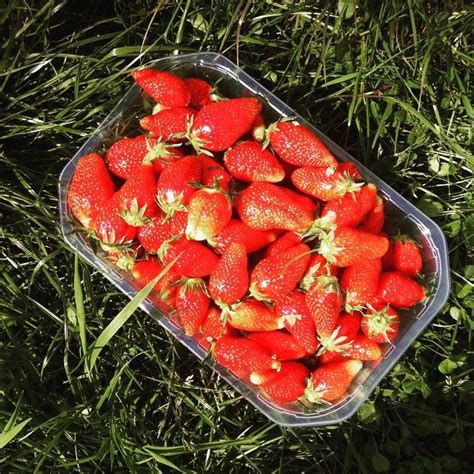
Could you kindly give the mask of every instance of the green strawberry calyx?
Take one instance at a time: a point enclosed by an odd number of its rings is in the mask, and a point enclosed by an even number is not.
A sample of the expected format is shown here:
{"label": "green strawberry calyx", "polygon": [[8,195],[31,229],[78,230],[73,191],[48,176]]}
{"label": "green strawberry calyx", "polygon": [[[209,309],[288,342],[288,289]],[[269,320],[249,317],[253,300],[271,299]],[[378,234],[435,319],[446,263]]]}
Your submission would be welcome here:
{"label": "green strawberry calyx", "polygon": [[147,207],[146,203],[141,209],[136,198],[133,198],[130,202],[128,207],[125,207],[120,213],[119,211],[119,216],[129,225],[135,227],[139,227],[151,221],[145,214]]}
{"label": "green strawberry calyx", "polygon": [[370,314],[365,314],[361,324],[368,329],[368,334],[369,338],[381,335],[385,338],[386,342],[391,343],[387,333],[394,332],[393,325],[397,323],[397,315],[393,314],[388,314],[390,307],[389,305],[378,311],[369,304],[367,306],[371,312]]}

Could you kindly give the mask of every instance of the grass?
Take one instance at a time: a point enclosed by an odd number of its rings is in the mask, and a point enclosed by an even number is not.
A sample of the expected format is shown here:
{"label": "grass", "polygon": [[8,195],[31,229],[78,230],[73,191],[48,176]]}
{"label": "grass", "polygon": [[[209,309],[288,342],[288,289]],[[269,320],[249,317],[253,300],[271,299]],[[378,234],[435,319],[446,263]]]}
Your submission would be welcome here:
{"label": "grass", "polygon": [[[473,7],[462,1],[323,1],[138,1],[8,0],[0,16],[1,57],[0,62],[0,199],[1,210],[0,311],[0,464],[5,471],[73,471],[296,472],[468,472],[474,460],[474,404],[473,353],[474,305],[472,251],[474,247],[473,142]],[[87,373],[83,349],[94,340],[129,301],[96,272],[80,261],[62,240],[58,221],[56,185],[60,170],[130,86],[129,69],[151,58],[194,50],[221,51],[359,159],[440,224],[449,241],[453,288],[450,300],[436,320],[415,343],[355,416],[343,425],[324,428],[287,429],[272,424],[140,311],[136,311],[97,358],[95,370]]]}

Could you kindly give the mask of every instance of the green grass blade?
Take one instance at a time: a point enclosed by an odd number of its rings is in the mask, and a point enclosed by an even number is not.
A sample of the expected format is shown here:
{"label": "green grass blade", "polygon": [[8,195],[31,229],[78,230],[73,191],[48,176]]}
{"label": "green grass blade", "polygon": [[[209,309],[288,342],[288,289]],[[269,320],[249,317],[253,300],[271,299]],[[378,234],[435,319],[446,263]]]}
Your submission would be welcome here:
{"label": "green grass blade", "polygon": [[85,367],[86,373],[89,373],[87,355],[88,354],[87,349],[86,326],[86,319],[84,306],[83,299],[83,293],[81,283],[81,279],[79,267],[79,257],[77,251],[75,255],[74,266],[74,292],[76,311],[76,315],[79,328],[79,333],[81,345],[85,363]]}
{"label": "green grass blade", "polygon": [[4,448],[7,444],[15,438],[31,420],[31,418],[29,418],[16,425],[8,430],[1,433],[0,436],[0,449]]}

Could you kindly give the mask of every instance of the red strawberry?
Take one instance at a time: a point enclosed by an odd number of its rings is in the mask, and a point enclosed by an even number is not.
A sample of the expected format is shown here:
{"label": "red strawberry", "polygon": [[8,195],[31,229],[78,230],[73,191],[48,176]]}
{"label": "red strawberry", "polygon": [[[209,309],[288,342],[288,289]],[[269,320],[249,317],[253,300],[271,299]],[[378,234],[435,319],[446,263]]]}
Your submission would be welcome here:
{"label": "red strawberry", "polygon": [[330,262],[339,267],[348,267],[364,261],[364,260],[380,258],[384,255],[388,248],[389,243],[387,237],[369,233],[350,227],[340,227],[327,235],[322,239],[318,251]]}
{"label": "red strawberry", "polygon": [[310,258],[310,250],[308,246],[304,244],[299,244],[277,255],[265,258],[259,261],[252,272],[250,284],[250,293],[256,298],[260,300],[275,301],[291,292],[295,289],[304,273]]}
{"label": "red strawberry", "polygon": [[211,307],[208,312],[206,318],[201,326],[201,331],[199,332],[198,341],[200,345],[207,349],[211,348],[211,344],[226,335],[232,335],[232,330],[224,321],[221,314],[221,310],[214,307]]}
{"label": "red strawberry", "polygon": [[81,157],[78,162],[68,190],[67,202],[70,209],[75,218],[85,227],[89,229],[95,229],[97,218],[102,209],[110,200],[114,192],[114,185],[110,177],[102,157],[96,153],[92,153]]}
{"label": "red strawberry", "polygon": [[114,197],[119,212],[121,216],[129,225],[137,227],[141,226],[149,220],[149,218],[157,216],[160,213],[155,201],[156,185],[155,174],[153,168],[149,166],[142,166],[137,169],[134,172]]}
{"label": "red strawberry", "polygon": [[260,102],[255,98],[239,98],[211,103],[202,107],[194,118],[189,139],[191,143],[197,149],[201,148],[211,151],[223,151],[232,146],[247,132],[249,131],[255,119],[262,107]]}
{"label": "red strawberry", "polygon": [[344,269],[340,282],[341,288],[345,293],[345,302],[347,308],[354,308],[370,302],[377,292],[379,280],[382,269],[381,258],[376,258],[362,261],[354,265],[348,267]]}
{"label": "red strawberry", "polygon": [[157,141],[155,146],[151,149],[147,155],[146,154],[145,160],[151,160],[155,171],[155,173],[159,174],[171,163],[185,157],[185,153],[182,149],[178,147],[181,144],[175,144],[171,145],[164,142]]}
{"label": "red strawberry", "polygon": [[407,236],[402,236],[395,239],[394,243],[390,246],[390,253],[385,262],[385,268],[391,270],[398,271],[412,277],[417,277],[420,273],[422,269],[423,263],[422,255],[420,249],[416,243]]}
{"label": "red strawberry", "polygon": [[157,185],[157,200],[163,212],[171,217],[176,210],[186,210],[186,206],[197,189],[190,184],[200,182],[202,169],[201,168],[201,162],[194,156],[187,156],[168,165],[159,177]]}
{"label": "red strawberry", "polygon": [[274,330],[276,331],[253,332],[248,335],[248,338],[254,340],[281,361],[303,359],[307,354],[306,350],[304,349],[292,335],[282,331]]}
{"label": "red strawberry", "polygon": [[365,216],[359,226],[360,229],[371,233],[378,234],[382,231],[384,224],[385,216],[383,199],[379,196],[376,196],[374,206]]}
{"label": "red strawberry", "polygon": [[155,102],[165,107],[182,107],[188,105],[190,98],[190,93],[183,80],[175,75],[165,71],[159,71],[148,68],[135,71],[131,74],[133,78],[148,95],[150,95]]}
{"label": "red strawberry", "polygon": [[122,245],[132,241],[137,233],[137,227],[129,226],[120,216],[117,207],[116,193],[108,204],[103,207],[96,221],[96,234],[105,246],[107,250],[109,246]]}
{"label": "red strawberry", "polygon": [[186,78],[184,82],[190,94],[190,99],[189,103],[191,106],[199,108],[210,103],[213,90],[212,86],[204,80],[197,78]]}
{"label": "red strawberry", "polygon": [[279,188],[291,199],[292,199],[298,203],[310,213],[312,218],[316,212],[318,208],[317,204],[309,197],[302,194],[293,190],[284,187]]}
{"label": "red strawberry", "polygon": [[296,291],[279,300],[276,306],[276,311],[285,327],[295,338],[301,346],[305,349],[308,354],[314,354],[318,346],[314,321],[309,312],[305,299],[305,295],[300,292]]}
{"label": "red strawberry", "polygon": [[261,144],[251,141],[243,141],[226,152],[224,156],[224,162],[227,169],[233,177],[242,181],[247,182],[259,181],[276,182],[282,181],[285,177],[285,173],[277,158],[268,149],[263,149]]}
{"label": "red strawberry", "polygon": [[229,190],[230,176],[223,167],[210,157],[203,153],[198,155],[198,157],[202,164],[202,171],[201,184],[206,187],[214,187],[218,184],[219,188],[227,193]]}
{"label": "red strawberry", "polygon": [[396,311],[389,306],[379,305],[375,307],[369,306],[369,308],[362,318],[361,324],[361,328],[364,334],[370,339],[375,342],[380,343],[392,342],[397,337],[399,330],[400,317]]}
{"label": "red strawberry", "polygon": [[258,251],[277,238],[276,233],[272,231],[262,231],[251,228],[239,220],[235,219],[231,219],[228,225],[216,236],[209,241],[210,245],[214,246],[216,251],[223,253],[226,247],[233,242],[237,242],[245,244],[248,253],[252,253]]}
{"label": "red strawberry", "polygon": [[194,115],[195,111],[188,107],[177,107],[170,109],[165,109],[155,114],[145,116],[140,120],[140,124],[143,129],[152,133],[155,137],[159,137],[164,140],[171,141],[176,141],[182,139],[187,129],[187,125]]}
{"label": "red strawberry", "polygon": [[301,243],[302,243],[301,239],[299,235],[293,232],[288,231],[284,233],[279,237],[265,249],[265,257],[276,256],[280,255],[280,253],[285,251]]}
{"label": "red strawberry", "polygon": [[424,287],[411,278],[400,272],[386,272],[381,274],[377,295],[381,300],[389,304],[395,308],[410,308],[425,298],[426,293]]}
{"label": "red strawberry", "polygon": [[374,341],[369,339],[363,334],[359,334],[352,342],[348,348],[344,350],[344,357],[357,360],[366,361],[373,361],[377,360],[382,356],[382,352],[379,345]]}
{"label": "red strawberry", "polygon": [[348,162],[341,162],[339,163],[338,164],[338,171],[348,174],[350,176],[356,181],[360,180],[362,178],[360,173],[354,163]]}
{"label": "red strawberry", "polygon": [[358,192],[363,183],[355,183],[354,178],[345,172],[341,171],[338,167],[314,168],[316,167],[303,167],[295,169],[291,176],[291,180],[295,187],[301,191],[319,199],[323,201],[331,201],[348,193]]}
{"label": "red strawberry", "polygon": [[261,230],[284,229],[296,232],[303,232],[309,228],[313,221],[313,216],[312,212],[303,206],[296,200],[288,196],[284,189],[273,184],[265,182],[254,182],[241,192],[236,202],[236,207],[242,221],[251,228]]}
{"label": "red strawberry", "polygon": [[355,360],[348,360],[346,361],[336,362],[321,366],[314,371],[305,391],[305,398],[312,403],[317,403],[322,400],[330,402],[337,400],[343,397],[346,393],[353,380],[362,367],[362,362]]}
{"label": "red strawberry", "polygon": [[304,275],[300,283],[300,288],[305,291],[308,291],[311,286],[316,282],[317,277],[327,275],[332,275],[337,277],[339,274],[340,268],[337,267],[328,263],[324,256],[318,253],[313,253],[311,257]]}
{"label": "red strawberry", "polygon": [[302,363],[292,362],[285,362],[281,364],[281,369],[277,372],[275,376],[265,381],[265,374],[260,372],[252,372],[250,379],[253,383],[261,386],[270,397],[274,401],[278,403],[288,403],[296,401],[305,394],[306,381],[310,374],[309,370]]}
{"label": "red strawberry", "polygon": [[245,331],[271,331],[283,328],[283,323],[280,319],[278,314],[263,303],[251,298],[249,298],[244,301],[233,306],[229,313],[228,321],[233,328]]}
{"label": "red strawberry", "polygon": [[273,358],[270,354],[257,343],[246,338],[241,338],[230,336],[225,336],[217,341],[213,353],[215,358],[218,363],[230,370],[242,378],[248,378],[253,371],[272,369],[280,369],[281,363]]}
{"label": "red strawberry", "polygon": [[252,125],[251,132],[250,132],[253,139],[258,142],[263,142],[265,138],[265,134],[266,132],[264,120],[261,114],[258,114],[255,119]]}
{"label": "red strawberry", "polygon": [[247,253],[245,245],[241,243],[231,243],[226,249],[218,263],[215,267],[210,276],[209,283],[209,291],[213,299],[219,304],[229,305],[234,303],[240,299],[246,294],[249,284],[249,279],[247,266],[248,262]]}
{"label": "red strawberry", "polygon": [[361,317],[359,313],[341,313],[337,320],[335,329],[329,337],[321,337],[319,340],[321,346],[318,352],[321,356],[321,362],[325,363],[337,360],[342,360],[341,353],[350,346],[350,343],[357,337],[361,324]]}
{"label": "red strawberry", "polygon": [[188,206],[188,221],[186,229],[187,238],[200,241],[213,238],[226,227],[230,220],[232,215],[232,206],[228,195],[217,189],[204,188],[197,191],[190,200]]}
{"label": "red strawberry", "polygon": [[112,247],[108,250],[107,255],[107,259],[119,268],[128,272],[131,272],[137,258],[141,253],[135,242],[127,246],[122,246]]}
{"label": "red strawberry", "polygon": [[175,306],[186,335],[190,336],[194,336],[206,318],[208,311],[210,301],[206,293],[206,289],[204,281],[199,278],[189,278],[184,280],[177,288],[175,300]]}
{"label": "red strawberry", "polygon": [[305,127],[295,122],[283,121],[270,125],[267,131],[267,137],[272,147],[282,160],[295,165],[320,167],[337,166],[337,161],[327,148],[315,134]]}

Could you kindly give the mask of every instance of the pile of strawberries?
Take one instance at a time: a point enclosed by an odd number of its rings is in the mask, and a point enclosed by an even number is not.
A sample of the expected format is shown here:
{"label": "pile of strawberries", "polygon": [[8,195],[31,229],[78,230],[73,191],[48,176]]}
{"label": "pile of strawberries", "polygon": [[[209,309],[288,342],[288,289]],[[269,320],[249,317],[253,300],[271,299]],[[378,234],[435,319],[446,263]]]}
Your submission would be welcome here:
{"label": "pile of strawberries", "polygon": [[139,285],[145,285],[164,272],[153,290],[170,306],[184,332],[212,351],[216,361],[247,382],[258,385],[275,403],[337,401],[343,397],[365,361],[377,361],[383,354],[381,346],[397,338],[400,320],[397,310],[412,307],[426,296],[424,287],[417,281],[423,264],[419,246],[406,236],[390,237],[384,234],[384,203],[374,184],[364,182],[354,163],[339,163],[326,147],[308,128],[287,118],[265,127],[261,101],[252,97],[225,99],[217,97],[211,85],[199,78],[182,79],[168,72],[145,69],[134,71],[133,78],[156,104],[152,114],[139,120],[145,134],[120,139],[106,151],[105,160],[96,152],[80,158],[68,192],[68,205],[73,215],[101,244],[113,264],[129,272]]}

